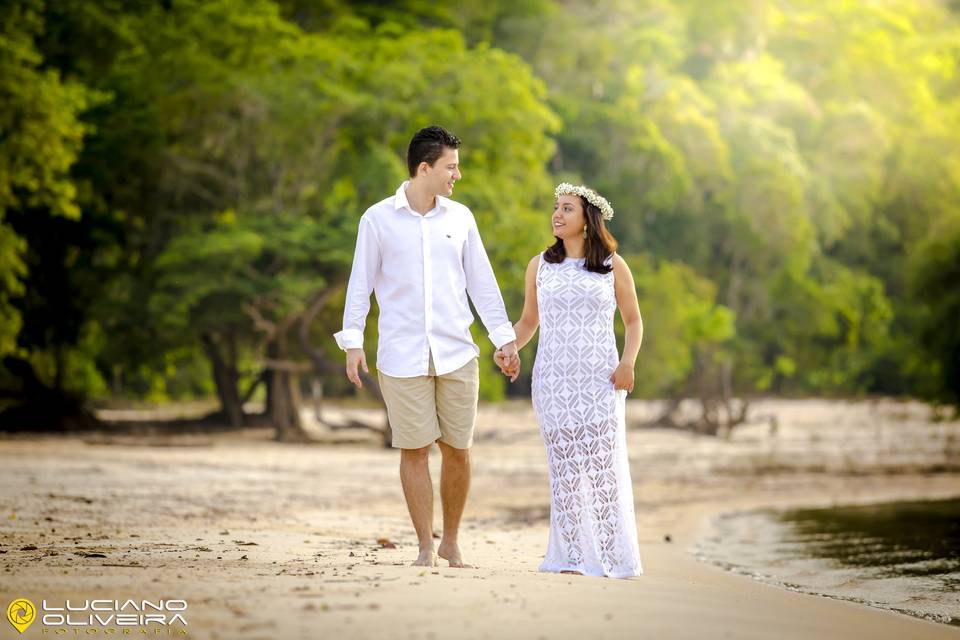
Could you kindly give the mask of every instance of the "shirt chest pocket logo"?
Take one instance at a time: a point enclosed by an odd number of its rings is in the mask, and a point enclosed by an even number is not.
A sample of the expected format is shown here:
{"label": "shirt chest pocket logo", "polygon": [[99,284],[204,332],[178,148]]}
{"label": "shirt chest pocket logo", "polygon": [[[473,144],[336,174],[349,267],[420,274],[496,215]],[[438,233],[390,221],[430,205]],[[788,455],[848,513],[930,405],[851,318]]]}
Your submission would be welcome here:
{"label": "shirt chest pocket logo", "polygon": [[465,232],[459,229],[453,229],[447,228],[439,231],[437,235],[438,243],[442,245],[445,248],[451,248],[459,252],[464,245],[466,236]]}

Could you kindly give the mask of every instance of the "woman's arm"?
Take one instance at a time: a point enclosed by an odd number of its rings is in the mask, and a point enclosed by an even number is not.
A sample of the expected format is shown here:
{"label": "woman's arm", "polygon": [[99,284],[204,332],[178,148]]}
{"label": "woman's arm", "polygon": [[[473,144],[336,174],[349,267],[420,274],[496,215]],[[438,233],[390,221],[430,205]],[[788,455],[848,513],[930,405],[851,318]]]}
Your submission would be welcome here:
{"label": "woman's arm", "polygon": [[611,376],[611,380],[617,389],[625,389],[632,391],[634,383],[634,368],[641,344],[643,333],[643,325],[638,303],[634,281],[628,265],[618,254],[614,254],[613,264],[615,281],[615,293],[619,311],[625,328],[625,336],[623,353],[619,365],[616,370]]}
{"label": "woman's arm", "polygon": [[525,276],[525,298],[521,317],[514,327],[516,338],[517,350],[522,349],[532,338],[536,332],[539,324],[538,304],[537,300],[536,279],[540,256],[536,255],[528,264]]}

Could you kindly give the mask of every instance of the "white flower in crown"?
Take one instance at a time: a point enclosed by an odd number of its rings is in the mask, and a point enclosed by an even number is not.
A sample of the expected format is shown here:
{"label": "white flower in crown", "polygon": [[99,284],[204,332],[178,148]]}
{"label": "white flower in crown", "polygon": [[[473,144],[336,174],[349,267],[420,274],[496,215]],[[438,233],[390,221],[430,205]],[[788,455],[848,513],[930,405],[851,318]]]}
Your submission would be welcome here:
{"label": "white flower in crown", "polygon": [[611,220],[614,214],[614,210],[608,201],[603,197],[593,190],[581,185],[574,185],[567,183],[561,183],[556,187],[555,194],[555,199],[557,199],[562,195],[576,195],[585,198],[588,202],[597,207],[600,211],[604,220]]}

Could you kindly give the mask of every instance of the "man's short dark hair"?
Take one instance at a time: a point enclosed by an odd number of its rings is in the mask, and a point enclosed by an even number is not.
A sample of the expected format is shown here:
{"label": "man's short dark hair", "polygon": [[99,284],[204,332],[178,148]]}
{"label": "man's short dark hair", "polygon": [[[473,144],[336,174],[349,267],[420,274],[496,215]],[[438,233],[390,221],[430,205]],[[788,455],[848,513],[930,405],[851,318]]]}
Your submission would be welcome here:
{"label": "man's short dark hair", "polygon": [[427,162],[431,167],[438,160],[443,153],[445,148],[459,149],[461,143],[460,139],[442,127],[435,125],[418,130],[410,142],[407,152],[407,163],[409,174],[413,178],[416,174],[417,168],[421,162]]}

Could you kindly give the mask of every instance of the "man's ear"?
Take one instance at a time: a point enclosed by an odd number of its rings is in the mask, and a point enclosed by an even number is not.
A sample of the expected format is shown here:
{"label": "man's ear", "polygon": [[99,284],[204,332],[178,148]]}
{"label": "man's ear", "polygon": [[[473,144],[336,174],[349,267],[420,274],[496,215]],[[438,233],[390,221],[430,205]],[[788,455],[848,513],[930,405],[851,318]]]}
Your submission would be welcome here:
{"label": "man's ear", "polygon": [[418,165],[417,171],[417,175],[422,175],[431,168],[430,166],[425,160]]}

